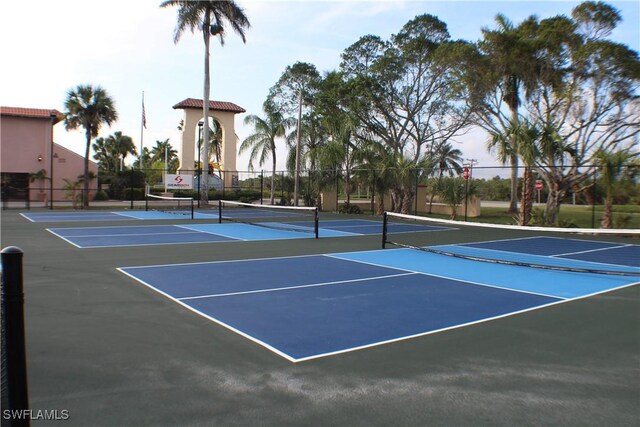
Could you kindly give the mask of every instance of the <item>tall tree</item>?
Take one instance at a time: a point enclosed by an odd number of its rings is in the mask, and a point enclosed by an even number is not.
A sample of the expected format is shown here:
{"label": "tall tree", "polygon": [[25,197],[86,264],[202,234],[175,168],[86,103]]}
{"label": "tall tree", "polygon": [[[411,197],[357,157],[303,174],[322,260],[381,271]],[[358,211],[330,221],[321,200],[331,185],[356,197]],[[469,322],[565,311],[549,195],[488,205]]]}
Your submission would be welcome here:
{"label": "tall tree", "polygon": [[545,211],[545,222],[550,225],[557,224],[561,201],[568,192],[584,189],[595,171],[590,165],[596,162],[595,154],[600,151],[614,152],[626,149],[635,144],[640,133],[640,99],[637,94],[640,87],[640,60],[637,52],[624,45],[613,42],[605,38],[620,20],[618,12],[608,4],[587,2],[574,9],[573,20],[553,18],[541,22],[540,28],[538,56],[547,64],[554,64],[556,79],[542,79],[524,105],[531,121],[548,135],[540,141],[540,157],[536,163],[536,169],[546,183],[549,190]]}
{"label": "tall tree", "polygon": [[99,86],[83,85],[79,85],[74,89],[70,89],[67,93],[65,104],[65,128],[68,130],[83,128],[85,132],[86,142],[84,161],[83,188],[83,206],[88,207],[89,203],[88,199],[90,178],[89,169],[89,156],[92,138],[97,137],[101,127],[105,124],[109,126],[117,120],[118,116],[114,102],[105,90]]}
{"label": "tall tree", "polygon": [[[219,37],[220,44],[224,46],[225,34],[225,27],[228,23],[246,44],[245,30],[250,27],[250,23],[242,8],[233,0],[208,0],[204,1],[182,0],[168,0],[161,3],[160,7],[178,7],[178,14],[177,23],[174,33],[174,42],[177,43],[186,29],[194,33],[201,30],[203,36],[205,49],[204,56],[204,80],[203,103],[203,116],[207,121],[209,117],[210,83],[210,40],[212,36]],[[204,203],[208,203],[208,181],[204,180],[201,190],[201,199]],[[209,159],[208,144],[202,144],[202,159]],[[203,141],[209,141],[209,126],[203,126]]]}
{"label": "tall tree", "polygon": [[285,137],[286,129],[294,124],[292,118],[287,119],[283,118],[282,114],[274,109],[266,101],[264,109],[266,114],[266,118],[262,118],[256,115],[249,115],[244,120],[244,124],[253,126],[255,132],[245,139],[241,144],[239,148],[240,155],[250,149],[249,168],[253,171],[253,161],[258,160],[259,165],[263,165],[270,157],[272,162],[272,168],[270,192],[270,204],[274,204],[274,197],[276,169],[277,165],[276,148],[276,139]]}
{"label": "tall tree", "polygon": [[[523,90],[527,95],[533,89],[538,78],[539,65],[536,61],[536,45],[532,36],[538,24],[537,17],[531,16],[516,27],[506,16],[499,14],[495,19],[497,28],[492,30],[486,28],[482,30],[483,37],[479,44],[481,51],[486,55],[487,61],[482,80],[491,80],[495,81],[493,90],[487,94],[487,102],[483,111],[479,116],[481,124],[484,128],[494,135],[502,130],[506,136],[509,126],[517,127],[520,119],[519,112],[523,97]],[[508,146],[504,151],[511,166],[511,192],[509,212],[517,213],[518,150],[517,139],[505,139],[504,143]],[[509,118],[505,117],[502,112],[501,102],[505,103],[511,113]]]}
{"label": "tall tree", "polygon": [[299,179],[301,157],[302,119],[305,115],[308,106],[312,104],[312,100],[317,90],[317,87],[320,81],[320,76],[314,65],[307,63],[298,62],[287,67],[276,84],[270,89],[267,102],[284,117],[297,117],[297,121],[295,141],[295,163],[294,167],[295,171],[294,188],[294,204],[298,205]]}

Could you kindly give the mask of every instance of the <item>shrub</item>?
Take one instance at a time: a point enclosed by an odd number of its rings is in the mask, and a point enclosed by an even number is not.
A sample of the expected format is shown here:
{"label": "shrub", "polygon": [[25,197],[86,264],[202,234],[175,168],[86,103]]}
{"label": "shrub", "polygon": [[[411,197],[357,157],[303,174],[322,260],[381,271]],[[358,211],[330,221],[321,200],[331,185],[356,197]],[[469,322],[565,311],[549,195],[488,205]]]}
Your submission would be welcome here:
{"label": "shrub", "polygon": [[338,207],[338,211],[339,213],[350,214],[362,214],[362,211],[358,205],[356,205],[348,203],[344,203]]}
{"label": "shrub", "polygon": [[94,197],[94,200],[97,201],[104,201],[109,200],[108,194],[104,191],[102,190],[98,190],[100,191],[97,191]]}

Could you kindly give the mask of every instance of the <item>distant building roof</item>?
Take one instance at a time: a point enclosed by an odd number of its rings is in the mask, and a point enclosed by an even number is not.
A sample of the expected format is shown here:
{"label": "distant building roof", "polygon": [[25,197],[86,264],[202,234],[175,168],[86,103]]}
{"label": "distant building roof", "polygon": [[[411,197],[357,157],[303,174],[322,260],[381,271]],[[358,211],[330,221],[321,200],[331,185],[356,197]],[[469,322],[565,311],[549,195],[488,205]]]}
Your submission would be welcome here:
{"label": "distant building roof", "polygon": [[63,120],[64,116],[62,113],[57,110],[53,109],[46,109],[28,108],[14,107],[0,106],[0,116],[8,116],[29,118],[46,119],[50,119],[54,114],[56,118],[55,123],[57,123],[62,120]]}
{"label": "distant building roof", "polygon": [[[239,106],[235,104],[230,102],[216,101],[211,100],[209,103],[210,109],[213,110],[224,111],[236,113],[243,113],[247,111]],[[191,98],[188,98],[173,106],[174,109],[203,109],[203,100]]]}

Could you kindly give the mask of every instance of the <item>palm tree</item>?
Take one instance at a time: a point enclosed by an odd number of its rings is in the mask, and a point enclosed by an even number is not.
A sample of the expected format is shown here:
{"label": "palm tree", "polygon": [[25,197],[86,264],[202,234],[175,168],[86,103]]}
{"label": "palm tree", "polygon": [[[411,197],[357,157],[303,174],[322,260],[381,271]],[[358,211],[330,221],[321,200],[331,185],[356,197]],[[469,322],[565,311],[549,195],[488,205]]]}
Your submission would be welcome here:
{"label": "palm tree", "polygon": [[256,115],[250,115],[244,118],[244,124],[253,126],[255,133],[246,138],[241,144],[239,148],[240,155],[248,150],[251,150],[249,161],[249,169],[253,171],[253,162],[257,159],[261,167],[270,156],[272,163],[272,168],[270,198],[270,203],[274,205],[275,174],[276,176],[276,139],[285,137],[286,129],[292,125],[295,119],[284,119],[282,115],[265,105],[266,118],[264,119]]}
{"label": "palm tree", "polygon": [[[437,190],[441,200],[449,206],[451,210],[451,220],[457,220],[457,208],[465,200],[465,181],[458,177],[456,178],[448,177],[440,181]],[[475,192],[473,185],[469,185],[467,189],[467,196]]]}
{"label": "palm tree", "polygon": [[[522,102],[520,90],[524,87],[526,93],[530,93],[534,89],[538,74],[539,67],[536,63],[535,44],[530,36],[532,31],[538,26],[537,19],[532,16],[516,27],[503,14],[498,14],[495,19],[498,26],[496,30],[482,29],[483,39],[480,44],[481,48],[488,56],[493,70],[497,73],[498,85],[502,91],[502,98],[511,111],[511,123],[517,126],[519,119],[518,110]],[[511,197],[509,211],[513,213],[517,212],[517,194],[518,152],[517,141],[509,138],[502,141],[506,146],[504,151],[511,166]]]}
{"label": "palm tree", "polygon": [[124,162],[128,154],[137,155],[137,151],[135,146],[131,137],[123,135],[121,131],[116,131],[113,135],[107,136],[106,143],[113,148],[115,154],[120,160],[120,171],[122,171],[124,166]]}
{"label": "palm tree", "polygon": [[[178,14],[177,23],[174,33],[174,42],[177,43],[185,30],[190,30],[193,34],[197,31],[202,31],[205,48],[203,109],[203,116],[207,121],[209,116],[210,82],[210,36],[219,36],[221,45],[224,45],[225,31],[224,27],[227,22],[246,44],[245,30],[251,26],[243,10],[234,0],[210,0],[202,1],[180,0],[168,0],[161,3],[160,7],[178,7]],[[201,190],[201,199],[204,203],[208,203],[208,181],[204,180]],[[209,159],[208,144],[203,144],[202,151],[202,159]],[[209,141],[209,126],[203,126],[203,141]]]}
{"label": "palm tree", "polygon": [[[463,171],[463,167],[461,163],[463,159],[461,150],[453,148],[452,144],[448,142],[444,142],[437,145],[432,151],[430,155],[431,163],[439,174],[434,186],[434,190],[438,187],[446,172],[452,178],[455,174],[460,175]],[[435,191],[431,192],[428,212],[431,213],[433,202],[435,195]]]}
{"label": "palm tree", "polygon": [[635,156],[627,149],[613,152],[600,149],[595,156],[601,174],[601,178],[604,185],[606,193],[604,210],[600,228],[611,228],[613,223],[613,191],[616,185],[623,174],[625,168],[625,164]]}
{"label": "palm tree", "polygon": [[164,162],[166,156],[170,162],[175,158],[177,158],[177,150],[172,148],[171,144],[169,142],[169,138],[163,141],[157,140],[155,147],[152,148],[150,152],[150,157],[151,163],[158,161]]}
{"label": "palm tree", "polygon": [[72,130],[82,127],[85,131],[86,139],[86,145],[84,161],[83,200],[83,206],[88,207],[89,201],[88,199],[90,178],[89,173],[89,154],[91,146],[91,139],[98,136],[101,127],[104,123],[109,126],[117,120],[118,116],[113,100],[104,89],[99,86],[93,87],[90,85],[79,85],[76,89],[68,90],[65,102],[65,129]]}
{"label": "palm tree", "polygon": [[519,225],[524,226],[528,224],[532,217],[535,186],[533,171],[534,166],[540,155],[540,152],[537,143],[542,134],[537,127],[525,120],[521,122],[519,127],[514,130],[514,139],[517,140],[518,154],[524,165],[522,195],[520,207]]}

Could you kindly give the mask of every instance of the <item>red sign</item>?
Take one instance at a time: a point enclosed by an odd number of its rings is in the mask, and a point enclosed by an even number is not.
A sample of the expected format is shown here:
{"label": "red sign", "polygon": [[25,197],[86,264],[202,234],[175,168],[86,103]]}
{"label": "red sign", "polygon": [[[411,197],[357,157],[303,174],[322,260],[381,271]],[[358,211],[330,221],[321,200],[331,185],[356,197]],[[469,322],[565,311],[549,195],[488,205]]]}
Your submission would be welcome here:
{"label": "red sign", "polygon": [[539,191],[543,189],[544,187],[543,181],[541,180],[537,180],[535,184],[535,190]]}
{"label": "red sign", "polygon": [[470,177],[470,171],[468,167],[464,167],[463,172],[463,176],[464,180],[468,180]]}

